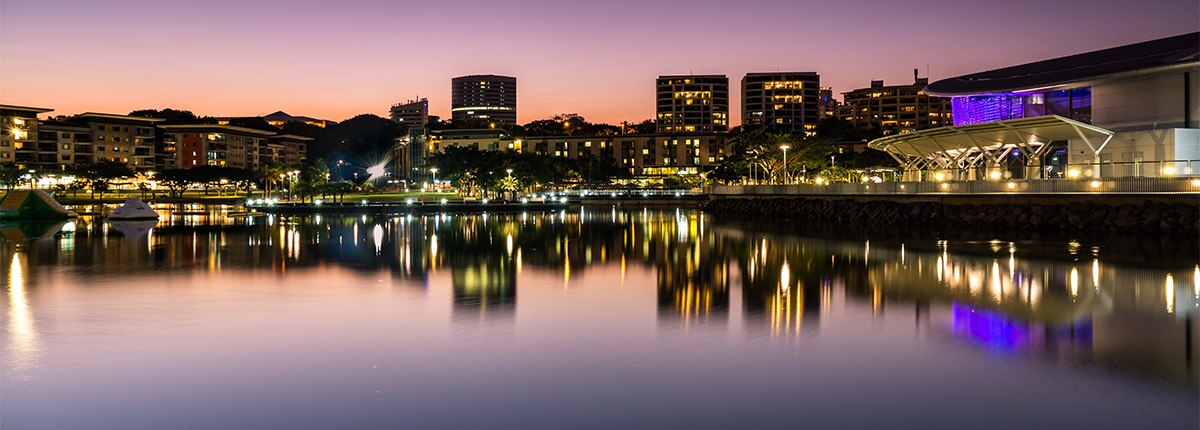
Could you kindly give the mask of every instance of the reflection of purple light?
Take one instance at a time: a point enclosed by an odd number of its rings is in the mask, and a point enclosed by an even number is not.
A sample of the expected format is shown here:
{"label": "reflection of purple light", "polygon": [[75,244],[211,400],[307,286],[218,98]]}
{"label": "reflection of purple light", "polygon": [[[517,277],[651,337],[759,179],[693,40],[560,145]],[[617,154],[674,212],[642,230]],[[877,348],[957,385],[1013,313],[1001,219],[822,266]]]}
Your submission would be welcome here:
{"label": "reflection of purple light", "polygon": [[1011,352],[1026,346],[1029,342],[1029,332],[1027,324],[1015,321],[997,312],[976,309],[972,306],[955,303],[952,307],[953,331],[985,346],[994,351]]}

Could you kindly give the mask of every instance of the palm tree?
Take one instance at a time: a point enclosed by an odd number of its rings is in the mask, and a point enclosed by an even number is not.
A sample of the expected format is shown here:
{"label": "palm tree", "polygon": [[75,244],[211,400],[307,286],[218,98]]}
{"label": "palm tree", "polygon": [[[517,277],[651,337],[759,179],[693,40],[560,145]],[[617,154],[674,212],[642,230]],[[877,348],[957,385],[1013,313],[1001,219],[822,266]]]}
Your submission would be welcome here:
{"label": "palm tree", "polygon": [[257,168],[254,173],[255,178],[263,184],[264,188],[264,197],[268,197],[270,193],[272,184],[280,180],[281,176],[285,174],[285,166],[277,161],[268,161]]}

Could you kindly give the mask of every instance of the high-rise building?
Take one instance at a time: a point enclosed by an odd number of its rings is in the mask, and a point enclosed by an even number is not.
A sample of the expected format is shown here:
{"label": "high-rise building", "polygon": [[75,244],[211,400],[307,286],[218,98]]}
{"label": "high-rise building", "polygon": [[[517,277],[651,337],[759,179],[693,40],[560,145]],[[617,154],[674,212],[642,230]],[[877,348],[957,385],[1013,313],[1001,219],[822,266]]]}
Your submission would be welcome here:
{"label": "high-rise building", "polygon": [[517,89],[515,77],[492,75],[471,75],[452,78],[451,110],[453,122],[463,121],[472,122],[491,127],[516,124],[517,120]]}
{"label": "high-rise building", "polygon": [[815,128],[819,115],[819,96],[820,82],[819,75],[814,72],[776,72],[772,73],[747,73],[742,80],[742,125],[764,126],[777,131],[787,131],[801,133],[811,133]]}
{"label": "high-rise building", "polygon": [[728,78],[724,75],[678,75],[674,76],[659,76],[656,82],[657,92],[656,115],[658,133],[727,131],[729,106],[728,89]]}
{"label": "high-rise building", "polygon": [[396,104],[391,107],[390,112],[390,119],[407,128],[420,127],[425,127],[429,121],[428,98],[420,98],[415,100],[409,100],[402,104]]}
{"label": "high-rise building", "polygon": [[819,112],[819,116],[822,118],[832,117],[837,116],[837,113],[840,107],[840,103],[834,97],[832,87],[821,87],[818,94]]}
{"label": "high-rise building", "polygon": [[914,69],[914,83],[909,85],[885,86],[883,80],[874,80],[868,88],[858,89],[844,93],[844,101],[843,118],[862,131],[877,129],[882,135],[901,134],[924,129],[953,125],[951,99],[947,98],[929,96],[924,91],[929,79],[919,77]]}

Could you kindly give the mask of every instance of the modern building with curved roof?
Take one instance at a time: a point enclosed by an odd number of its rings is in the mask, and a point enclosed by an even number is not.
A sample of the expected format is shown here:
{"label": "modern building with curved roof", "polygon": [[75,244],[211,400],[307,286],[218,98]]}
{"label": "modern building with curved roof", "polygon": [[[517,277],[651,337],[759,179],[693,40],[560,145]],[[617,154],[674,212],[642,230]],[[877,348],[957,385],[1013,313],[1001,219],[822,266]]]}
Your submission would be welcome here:
{"label": "modern building with curved roof", "polygon": [[910,171],[945,170],[962,179],[1150,176],[1200,175],[1200,77],[1200,33],[1192,33],[949,78],[929,84],[924,91],[930,95],[952,98],[954,126],[880,138],[870,143],[870,147],[888,152]]}

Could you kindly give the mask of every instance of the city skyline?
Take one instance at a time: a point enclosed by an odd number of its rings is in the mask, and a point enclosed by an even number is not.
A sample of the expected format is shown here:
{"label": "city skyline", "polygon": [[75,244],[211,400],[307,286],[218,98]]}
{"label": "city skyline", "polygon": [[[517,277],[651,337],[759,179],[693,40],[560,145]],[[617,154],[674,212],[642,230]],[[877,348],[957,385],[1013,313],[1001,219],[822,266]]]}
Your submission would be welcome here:
{"label": "city skyline", "polygon": [[[749,72],[816,72],[836,94],[867,86],[876,78],[890,84],[909,84],[914,67],[931,80],[1195,31],[1196,2],[1158,0],[1131,5],[1120,2],[1068,2],[1048,4],[1021,1],[1000,5],[907,5],[902,11],[878,1],[872,5],[742,4],[665,2],[641,7],[636,14],[609,5],[520,2],[507,9],[474,14],[423,4],[390,5],[377,2],[352,2],[333,7],[309,3],[236,5],[232,2],[160,4],[140,1],[111,2],[101,6],[77,2],[6,2],[0,24],[0,97],[8,104],[54,107],[52,115],[171,107],[214,116],[260,116],[277,110],[338,121],[366,112],[386,117],[390,106],[418,95],[430,98],[430,114],[450,118],[450,78],[463,75],[492,73],[520,78],[519,123],[573,111],[595,122],[638,121],[655,117],[654,81],[659,75],[724,74],[735,80]],[[1020,19],[1020,34],[1010,34],[999,24],[975,37],[963,37],[983,23],[1000,23]],[[689,29],[718,15],[725,20],[727,30],[695,32]],[[681,31],[689,31],[686,47],[657,42]],[[819,23],[798,25],[793,18],[819,16]],[[729,125],[742,124],[741,111],[732,108]],[[414,33],[412,28],[436,28],[438,24],[455,23],[440,30]],[[204,25],[179,25],[175,18],[189,18]],[[733,92],[729,105],[741,106],[740,94]],[[137,24],[111,27],[112,19]],[[60,25],[47,33],[47,22]],[[985,43],[988,50],[971,50]]]}

